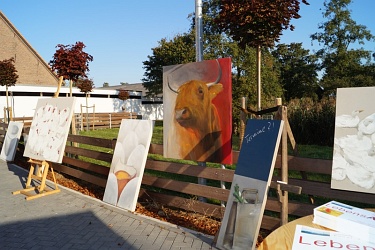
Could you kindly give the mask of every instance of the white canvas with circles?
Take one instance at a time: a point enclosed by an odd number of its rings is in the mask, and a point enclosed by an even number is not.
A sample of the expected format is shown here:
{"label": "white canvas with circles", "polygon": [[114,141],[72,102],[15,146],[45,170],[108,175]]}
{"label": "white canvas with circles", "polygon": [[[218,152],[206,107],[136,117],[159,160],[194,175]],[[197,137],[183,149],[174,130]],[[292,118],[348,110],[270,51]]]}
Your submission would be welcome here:
{"label": "white canvas with circles", "polygon": [[10,121],[8,125],[8,127],[4,140],[3,146],[2,146],[0,158],[6,161],[13,161],[15,156],[17,146],[22,132],[23,124],[24,123],[18,122]]}

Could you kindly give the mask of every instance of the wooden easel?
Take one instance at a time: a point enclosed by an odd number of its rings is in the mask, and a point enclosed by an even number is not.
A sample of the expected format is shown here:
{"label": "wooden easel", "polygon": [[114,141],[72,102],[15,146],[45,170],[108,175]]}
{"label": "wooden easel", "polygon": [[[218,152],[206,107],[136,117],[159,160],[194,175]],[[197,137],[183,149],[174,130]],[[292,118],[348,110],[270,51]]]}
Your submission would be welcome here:
{"label": "wooden easel", "polygon": [[[53,169],[45,160],[41,161],[39,160],[29,159],[28,163],[31,163],[30,169],[25,189],[19,190],[11,193],[15,195],[20,193],[26,195],[26,200],[30,200],[51,194],[60,192],[56,180]],[[53,175],[53,180],[55,185],[55,189],[52,189],[46,186],[46,180],[49,169],[51,169],[52,177]],[[32,186],[31,187],[31,183],[32,179],[40,181],[40,185]],[[35,166],[37,166],[36,172],[34,175]],[[36,192],[30,192],[34,190]]]}
{"label": "wooden easel", "polygon": [[[25,189],[19,190],[11,193],[15,195],[20,193],[26,195],[26,200],[30,200],[51,194],[60,192],[60,188],[59,190],[54,173],[53,168],[44,160],[29,159],[28,162],[31,164]],[[51,169],[51,171],[54,183],[55,189],[52,189],[46,186],[46,181],[49,169]],[[63,80],[63,76],[60,76],[59,79],[57,89],[55,93],[53,98],[58,98]],[[31,186],[31,181],[34,179],[40,181],[40,185]],[[36,173],[34,174],[35,169],[36,169]]]}
{"label": "wooden easel", "polygon": [[[288,221],[288,191],[297,194],[301,194],[302,190],[302,187],[292,185],[288,184],[288,139],[290,140],[294,153],[297,151],[296,144],[287,116],[287,107],[282,105],[281,98],[277,98],[275,101],[276,106],[271,108],[259,111],[254,111],[246,108],[246,100],[243,100],[240,108],[242,112],[241,113],[241,120],[243,119],[242,124],[246,124],[247,115],[250,114],[256,115],[258,116],[272,112],[276,112],[275,119],[282,120],[284,121],[284,126],[281,141],[280,147],[281,159],[281,181],[271,181],[270,187],[276,189],[278,197],[279,202],[281,207],[280,212],[280,224],[285,225]],[[240,133],[244,130],[242,126]],[[301,174],[304,176],[304,173]]]}

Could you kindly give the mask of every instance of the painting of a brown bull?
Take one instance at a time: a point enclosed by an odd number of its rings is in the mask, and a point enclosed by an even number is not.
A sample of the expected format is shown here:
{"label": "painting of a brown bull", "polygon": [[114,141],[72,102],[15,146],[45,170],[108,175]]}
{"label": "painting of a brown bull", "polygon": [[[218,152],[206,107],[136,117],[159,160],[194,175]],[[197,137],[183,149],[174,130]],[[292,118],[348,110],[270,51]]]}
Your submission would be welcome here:
{"label": "painting of a brown bull", "polygon": [[232,108],[231,91],[231,62],[230,58],[220,58],[220,59],[167,66],[163,67],[163,148],[163,156],[167,158],[185,159],[202,162],[213,162],[225,164],[232,164],[231,131],[232,126],[231,121]]}
{"label": "painting of a brown bull", "polygon": [[179,153],[181,158],[205,162],[210,161],[220,162],[222,157],[221,146],[222,148],[221,129],[218,113],[216,107],[212,104],[212,100],[223,90],[222,84],[218,83],[207,84],[206,82],[195,80],[190,80],[179,87],[174,110],[174,120],[176,140],[179,147]]}

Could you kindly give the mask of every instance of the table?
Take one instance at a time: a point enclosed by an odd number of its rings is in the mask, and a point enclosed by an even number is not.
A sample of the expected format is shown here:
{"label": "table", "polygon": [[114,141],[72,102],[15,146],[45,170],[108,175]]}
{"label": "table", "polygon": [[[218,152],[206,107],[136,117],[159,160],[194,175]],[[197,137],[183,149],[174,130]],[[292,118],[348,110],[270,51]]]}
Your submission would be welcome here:
{"label": "table", "polygon": [[292,249],[292,245],[295,233],[296,225],[303,225],[315,228],[322,229],[327,229],[312,222],[313,218],[313,215],[309,215],[304,217],[294,220],[280,227],[275,230],[264,239],[258,248],[258,250],[285,250]]}
{"label": "table", "polygon": [[[313,223],[313,215],[309,215],[292,221],[280,227],[275,230],[264,239],[257,249],[258,250],[288,250],[292,249],[292,247],[295,231],[297,225],[301,225],[308,226],[314,228],[328,230],[330,230],[326,228]],[[375,209],[367,209],[374,212],[375,212]]]}

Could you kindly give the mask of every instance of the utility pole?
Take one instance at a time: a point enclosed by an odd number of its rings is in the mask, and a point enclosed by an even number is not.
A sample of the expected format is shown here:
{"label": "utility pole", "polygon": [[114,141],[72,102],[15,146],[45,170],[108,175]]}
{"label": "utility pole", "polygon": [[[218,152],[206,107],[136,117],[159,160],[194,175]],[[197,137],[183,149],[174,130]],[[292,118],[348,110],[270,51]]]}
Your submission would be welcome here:
{"label": "utility pole", "polygon": [[203,5],[202,0],[195,0],[195,22],[196,28],[195,26],[196,32],[195,32],[196,52],[196,61],[198,62],[203,60],[203,43],[202,39],[203,35],[202,16],[202,7]]}
{"label": "utility pole", "polygon": [[[195,0],[195,32],[196,52],[196,62],[204,61],[203,60],[203,45],[202,38],[203,34],[202,19],[202,4],[203,6],[202,0]],[[201,178],[198,178],[198,183],[202,185],[206,185],[208,181],[204,178],[199,177]],[[199,167],[200,166],[206,166],[206,162],[198,162]],[[199,201],[206,202],[206,201],[205,197],[199,197]]]}

